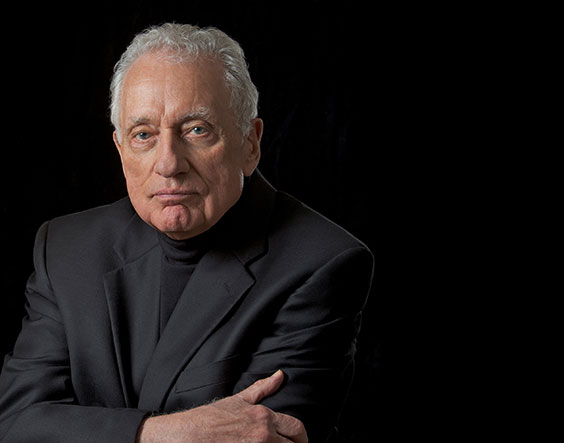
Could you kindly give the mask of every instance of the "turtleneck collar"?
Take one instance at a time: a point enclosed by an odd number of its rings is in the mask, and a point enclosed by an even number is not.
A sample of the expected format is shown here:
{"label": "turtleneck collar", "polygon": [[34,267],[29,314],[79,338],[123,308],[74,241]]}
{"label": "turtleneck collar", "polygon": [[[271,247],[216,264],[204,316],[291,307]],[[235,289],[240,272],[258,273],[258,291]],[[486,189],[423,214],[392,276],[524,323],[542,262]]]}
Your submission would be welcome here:
{"label": "turtleneck collar", "polygon": [[170,262],[176,262],[189,264],[198,262],[205,252],[210,248],[211,237],[208,231],[198,236],[185,240],[175,240],[169,237],[165,234],[161,232],[158,232],[159,242],[165,256]]}

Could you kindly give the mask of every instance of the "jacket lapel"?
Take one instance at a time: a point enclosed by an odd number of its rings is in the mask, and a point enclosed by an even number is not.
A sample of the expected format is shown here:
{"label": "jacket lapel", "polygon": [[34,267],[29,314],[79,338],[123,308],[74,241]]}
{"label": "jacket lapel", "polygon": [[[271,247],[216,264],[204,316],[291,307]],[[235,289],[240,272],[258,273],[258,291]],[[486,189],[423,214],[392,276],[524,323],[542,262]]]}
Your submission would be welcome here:
{"label": "jacket lapel", "polygon": [[139,400],[139,408],[156,411],[160,410],[179,373],[187,364],[210,335],[214,332],[221,322],[237,304],[238,301],[254,283],[254,279],[231,253],[214,250],[204,256],[190,280],[184,292],[171,316],[156,348],[146,374]]}
{"label": "jacket lapel", "polygon": [[148,363],[158,338],[155,320],[158,311],[160,276],[159,268],[161,255],[155,231],[135,215],[130,222],[121,239],[114,247],[115,251],[124,263],[120,266],[104,275],[104,285],[110,318],[111,330],[124,401],[126,407],[137,407],[134,392],[134,382],[140,385],[142,380],[136,380],[144,371],[143,362]]}

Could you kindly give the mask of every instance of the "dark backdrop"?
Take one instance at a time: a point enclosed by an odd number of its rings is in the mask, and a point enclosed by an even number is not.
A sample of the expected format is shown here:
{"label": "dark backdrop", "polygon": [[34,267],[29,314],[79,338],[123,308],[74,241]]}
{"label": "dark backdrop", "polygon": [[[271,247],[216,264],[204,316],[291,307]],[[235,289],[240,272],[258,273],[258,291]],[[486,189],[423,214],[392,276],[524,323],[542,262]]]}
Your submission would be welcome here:
{"label": "dark backdrop", "polygon": [[43,5],[38,9],[19,6],[4,14],[2,66],[4,91],[2,126],[2,227],[3,236],[0,322],[2,326],[1,354],[11,351],[24,314],[24,286],[33,266],[31,260],[34,235],[41,222],[56,216],[111,202],[126,195],[119,160],[111,138],[112,130],[108,116],[108,88],[113,66],[133,35],[150,25],[168,21],[217,26],[239,41],[246,53],[252,77],[260,92],[259,113],[265,123],[260,170],[278,188],[292,194],[350,231],[370,247],[376,258],[375,277],[358,343],[357,374],[341,425],[345,441],[360,442],[376,441],[386,432],[399,433],[413,425],[404,422],[404,408],[412,402],[408,387],[419,372],[405,362],[413,344],[408,325],[413,307],[413,280],[419,278],[408,271],[410,264],[421,257],[410,240],[416,237],[418,212],[404,190],[415,181],[406,171],[417,163],[409,142],[415,129],[407,123],[418,105],[409,92],[417,88],[402,42],[401,18],[381,8],[360,7],[363,3],[307,1],[297,3],[256,1],[238,2],[187,1],[161,2],[147,0],[117,7],[102,2],[68,3],[69,7]]}

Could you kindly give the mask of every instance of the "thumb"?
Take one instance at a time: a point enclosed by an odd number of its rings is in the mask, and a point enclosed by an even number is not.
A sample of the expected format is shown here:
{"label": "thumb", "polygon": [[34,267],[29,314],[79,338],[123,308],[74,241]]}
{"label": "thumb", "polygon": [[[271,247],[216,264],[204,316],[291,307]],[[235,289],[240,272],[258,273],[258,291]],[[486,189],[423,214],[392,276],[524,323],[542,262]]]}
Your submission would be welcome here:
{"label": "thumb", "polygon": [[278,390],[284,379],[284,375],[282,371],[278,370],[271,376],[257,381],[247,388],[236,395],[246,402],[254,405],[261,401],[264,398],[274,393]]}

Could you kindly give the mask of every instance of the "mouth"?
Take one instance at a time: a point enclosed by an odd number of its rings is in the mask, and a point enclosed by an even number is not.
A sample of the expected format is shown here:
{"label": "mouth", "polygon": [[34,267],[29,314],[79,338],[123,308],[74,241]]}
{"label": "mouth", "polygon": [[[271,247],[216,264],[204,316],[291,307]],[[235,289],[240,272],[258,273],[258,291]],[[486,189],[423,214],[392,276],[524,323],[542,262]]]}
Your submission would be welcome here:
{"label": "mouth", "polygon": [[179,201],[185,199],[190,196],[195,194],[195,192],[185,190],[171,189],[163,189],[154,193],[152,197],[162,201]]}

